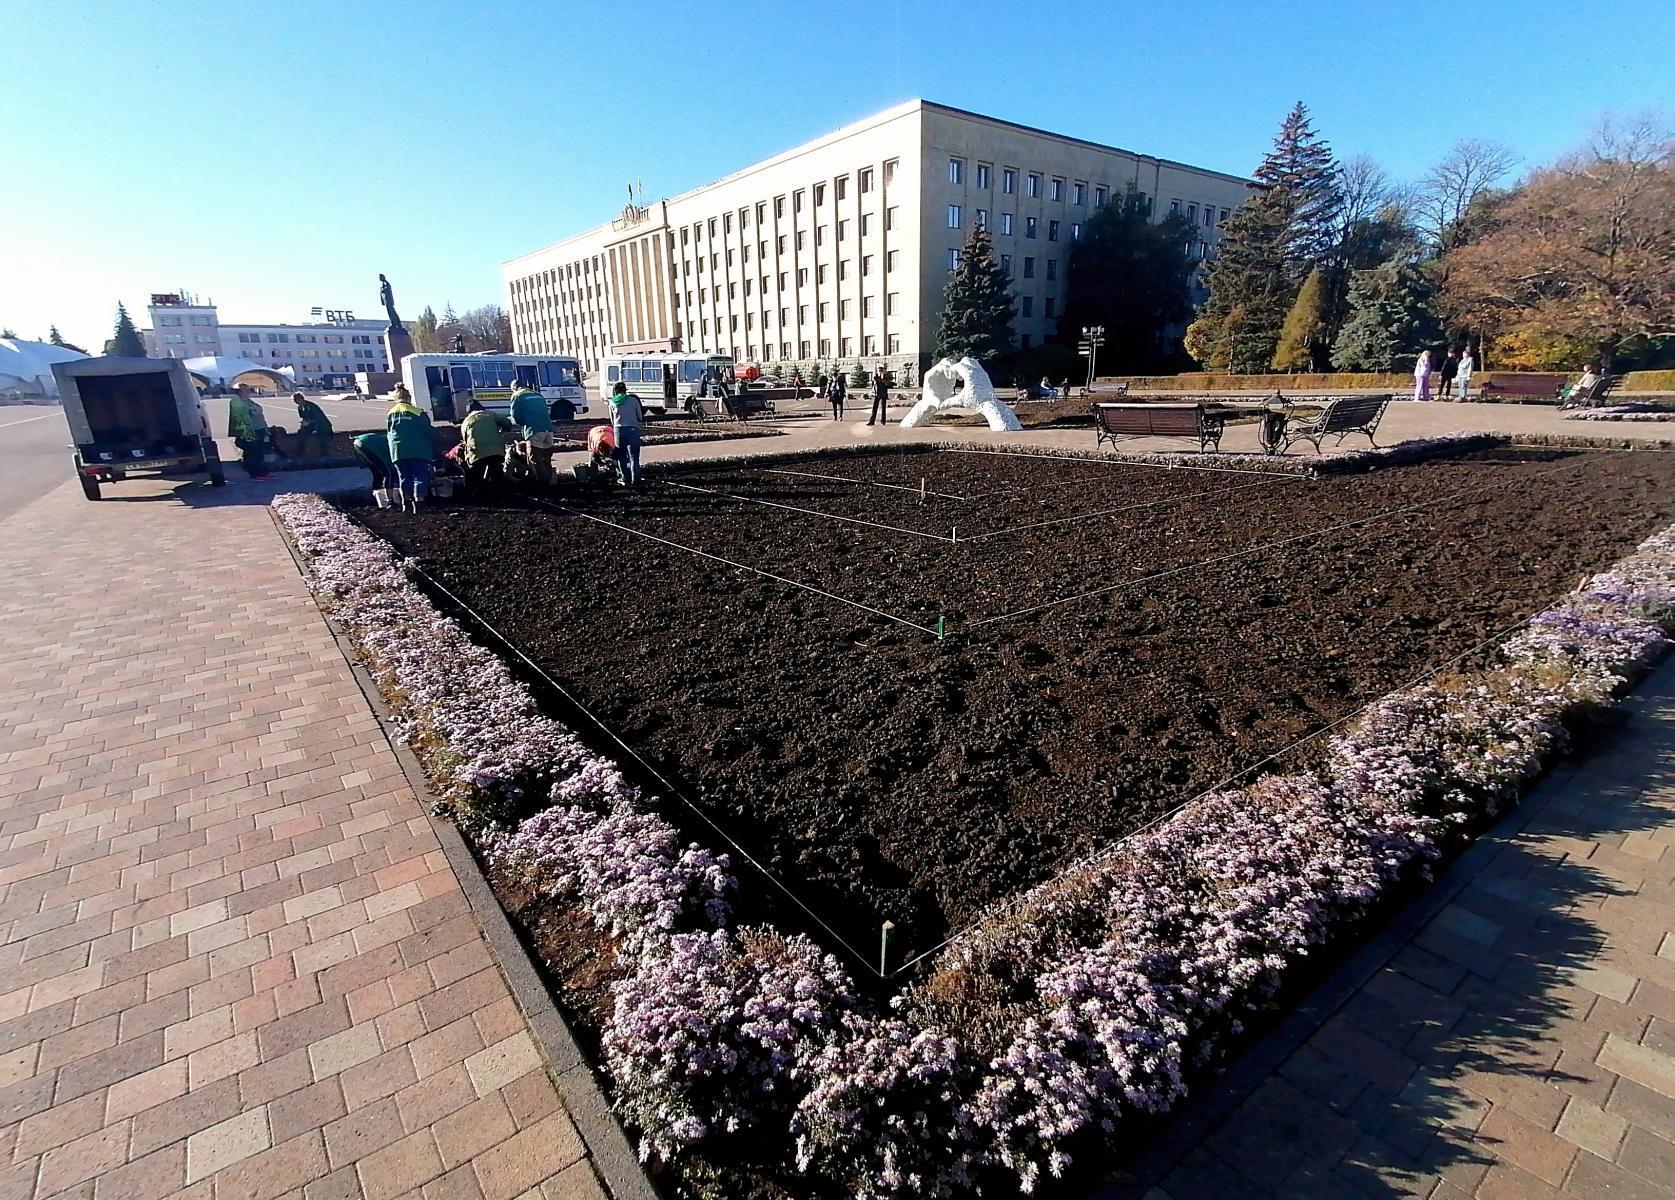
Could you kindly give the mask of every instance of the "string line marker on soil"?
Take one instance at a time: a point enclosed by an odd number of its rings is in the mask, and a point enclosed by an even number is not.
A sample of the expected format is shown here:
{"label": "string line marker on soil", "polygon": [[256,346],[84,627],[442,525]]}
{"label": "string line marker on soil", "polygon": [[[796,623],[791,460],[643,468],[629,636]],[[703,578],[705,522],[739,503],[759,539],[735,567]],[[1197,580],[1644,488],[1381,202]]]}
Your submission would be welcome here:
{"label": "string line marker on soil", "polygon": [[1162,505],[1177,506],[1202,499],[1221,497],[1255,488],[1273,486],[1268,480],[1260,480],[1254,483],[1241,484],[1214,491],[1189,493],[1182,495],[1170,496],[1008,527],[968,536],[967,543],[1018,532],[1086,520],[1128,511]]}
{"label": "string line marker on soil", "polygon": [[1052,454],[955,447],[942,447],[938,453],[972,454],[1039,459],[1069,463],[1084,463],[1171,471],[1184,470],[1267,476],[1282,479],[1309,481],[1314,477],[1298,472],[1276,471],[1182,463],[1161,464],[1137,461],[1117,455],[1084,458]]}
{"label": "string line marker on soil", "polygon": [[730,493],[671,480],[667,480],[667,485],[736,501],[753,503],[819,517],[947,543],[950,539],[944,535],[895,526],[863,519],[843,516],[809,508]]}
{"label": "string line marker on soil", "polygon": [[[1418,686],[1465,659],[1505,639],[1523,627],[1528,618],[1522,619],[1441,662],[1427,667],[1422,673],[1380,695],[1341,717],[1307,732],[1265,757],[1243,767],[1185,800],[1160,812],[1151,819],[1074,865],[1080,867],[1092,867],[1109,860],[1131,841],[1209,796],[1219,792],[1306,744],[1351,722],[1386,696]],[[885,979],[894,978],[955,942],[983,919],[1000,915],[1021,905],[1035,889],[1030,888],[1003,900],[985,910],[981,917],[899,965],[895,970],[881,975]]]}
{"label": "string line marker on soil", "polygon": [[753,856],[706,812],[688,797],[570,691],[462,599],[416,564],[408,562],[406,568],[447,599],[575,709],[630,758],[671,798],[682,804],[703,822],[744,861],[750,864],[857,961],[870,970],[874,969],[868,955],[855,947],[772,871]]}
{"label": "string line marker on soil", "polygon": [[854,600],[834,594],[808,584],[741,563],[588,513],[573,509],[539,497],[530,496],[537,503],[560,512],[579,517],[706,559],[810,592],[928,634],[935,634],[936,630]]}
{"label": "string line marker on soil", "polygon": [[935,491],[926,491],[923,478],[919,487],[866,480],[851,479],[847,477],[777,468],[761,468],[763,473],[803,477],[870,487],[919,493],[921,497],[930,496],[964,502],[970,500],[970,497]]}
{"label": "string line marker on soil", "polygon": [[1029,615],[1065,604],[1109,594],[1203,567],[1220,564],[1301,542],[1323,538],[1333,533],[1382,520],[1391,520],[1474,493],[1521,485],[1531,479],[1584,464],[1590,460],[1583,458],[1512,480],[1463,489],[1433,500],[1421,501],[1331,525],[1324,528],[1256,545],[1182,565],[1141,577],[1062,597],[1036,605],[979,619],[968,624],[969,629]]}

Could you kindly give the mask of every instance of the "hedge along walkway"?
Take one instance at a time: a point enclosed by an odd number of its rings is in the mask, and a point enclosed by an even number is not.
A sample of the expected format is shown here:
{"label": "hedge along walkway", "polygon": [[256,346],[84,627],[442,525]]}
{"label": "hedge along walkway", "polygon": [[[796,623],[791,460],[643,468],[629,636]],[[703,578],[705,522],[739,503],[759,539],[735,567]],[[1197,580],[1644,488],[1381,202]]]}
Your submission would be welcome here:
{"label": "hedge along walkway", "polygon": [[1358,955],[1186,1112],[1163,1149],[1131,1165],[1144,1183],[1099,1190],[1100,1200],[1249,1200],[1415,1196],[1520,1200],[1669,1197],[1675,1180],[1675,658],[1641,685],[1626,726],[1605,750],[1548,777],[1493,834],[1473,846],[1414,907]]}
{"label": "hedge along walkway", "polygon": [[190,508],[158,485],[132,481],[92,506],[68,483],[1,524],[0,761],[0,1197],[239,1200],[359,1197],[603,1197],[591,1163],[428,821],[264,508],[270,490],[234,486],[212,498],[248,502]]}

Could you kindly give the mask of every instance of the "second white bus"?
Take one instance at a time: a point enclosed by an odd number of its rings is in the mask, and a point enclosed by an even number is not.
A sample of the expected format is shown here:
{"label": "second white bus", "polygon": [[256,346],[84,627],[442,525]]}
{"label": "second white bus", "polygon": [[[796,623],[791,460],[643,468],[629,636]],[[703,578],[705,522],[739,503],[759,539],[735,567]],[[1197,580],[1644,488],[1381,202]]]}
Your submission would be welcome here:
{"label": "second white bus", "polygon": [[511,393],[516,384],[538,388],[555,420],[569,420],[587,413],[588,407],[579,361],[571,357],[507,353],[453,354],[418,353],[402,359],[402,377],[417,405],[429,411],[434,419],[457,421],[463,418],[472,399],[503,415],[509,411]]}
{"label": "second white bus", "polygon": [[734,360],[731,356],[688,352],[642,352],[611,355],[601,360],[601,395],[609,396],[616,382],[624,382],[630,391],[639,396],[645,408],[660,415],[672,411],[692,411],[705,371],[714,368],[721,382],[731,388],[735,385]]}

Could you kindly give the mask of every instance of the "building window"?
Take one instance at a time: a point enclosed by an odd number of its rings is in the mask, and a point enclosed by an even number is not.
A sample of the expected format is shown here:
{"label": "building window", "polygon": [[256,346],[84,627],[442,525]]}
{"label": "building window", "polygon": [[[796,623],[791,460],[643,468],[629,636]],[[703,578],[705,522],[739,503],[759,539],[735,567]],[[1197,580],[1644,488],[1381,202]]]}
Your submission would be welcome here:
{"label": "building window", "polygon": [[1072,223],[1070,236],[1072,241],[1079,240],[1082,230],[1082,224],[1078,222]]}
{"label": "building window", "polygon": [[1058,241],[1059,236],[1060,222],[1057,220],[1049,220],[1048,225],[1048,240],[1054,242]]}
{"label": "building window", "polygon": [[979,208],[975,210],[976,229],[987,231],[988,226],[988,213],[986,209]]}
{"label": "building window", "polygon": [[885,263],[885,267],[886,273],[895,272],[898,267],[898,257],[899,251],[895,250],[890,250],[886,252]]}
{"label": "building window", "polygon": [[803,202],[804,192],[799,189],[793,195],[793,206],[794,212],[799,213],[803,210]]}
{"label": "building window", "polygon": [[1002,254],[999,258],[1001,271],[1008,276],[1011,276],[1012,266],[1012,256],[1008,254]]}
{"label": "building window", "polygon": [[1002,213],[1000,216],[1000,233],[1004,235],[1012,235],[1014,231],[1014,216],[1010,213]]}
{"label": "building window", "polygon": [[756,221],[759,226],[765,222],[766,218],[766,202],[758,202],[756,206]]}
{"label": "building window", "polygon": [[1074,183],[1072,192],[1073,202],[1077,205],[1085,205],[1087,198],[1087,191],[1088,185],[1084,182],[1079,181]]}
{"label": "building window", "polygon": [[848,320],[851,315],[851,301],[846,298],[839,301],[839,319]]}
{"label": "building window", "polygon": [[1229,218],[1230,210],[1226,208],[1222,208],[1220,211],[1220,220],[1224,222]]}
{"label": "building window", "polygon": [[840,242],[846,239],[848,235],[848,229],[849,221],[840,219],[837,223],[837,238]]}
{"label": "building window", "polygon": [[780,272],[778,278],[778,286],[781,291],[787,290],[789,283],[789,274],[786,272]]}
{"label": "building window", "polygon": [[898,308],[898,301],[899,293],[893,292],[886,294],[885,301],[885,311],[886,315],[896,315]]}
{"label": "building window", "polygon": [[1047,259],[1045,265],[1046,270],[1045,277],[1048,281],[1053,281],[1057,279],[1057,266],[1058,260],[1054,259]]}
{"label": "building window", "polygon": [[219,340],[214,334],[206,333],[199,333],[195,335],[196,341],[201,344],[216,344]]}
{"label": "building window", "polygon": [[822,225],[817,225],[814,230],[815,236],[814,241],[816,246],[823,245],[824,239],[824,231],[825,227]]}
{"label": "building window", "polygon": [[964,160],[957,158],[950,158],[948,168],[948,181],[952,184],[962,184],[964,175]]}
{"label": "building window", "polygon": [[723,232],[731,234],[733,227],[732,213],[723,214]]}
{"label": "building window", "polygon": [[845,176],[836,178],[834,185],[835,189],[835,200],[840,201],[846,200],[848,178]]}
{"label": "building window", "polygon": [[1002,194],[1015,194],[1017,183],[1017,173],[1015,169],[1005,168],[1002,172]]}
{"label": "building window", "polygon": [[1189,223],[1196,225],[1198,213],[1198,207],[1196,203],[1189,203],[1186,207],[1186,215]]}
{"label": "building window", "polygon": [[799,305],[798,312],[798,318],[799,324],[807,324],[809,319],[809,305]]}
{"label": "building window", "polygon": [[981,189],[987,189],[991,187],[992,167],[988,164],[978,163],[976,170],[976,186]]}
{"label": "building window", "polygon": [[814,205],[817,207],[823,206],[825,199],[825,184],[815,184],[813,189],[814,201]]}
{"label": "building window", "polygon": [[949,272],[955,271],[959,267],[961,251],[957,248],[949,248],[947,258],[947,268]]}
{"label": "building window", "polygon": [[899,354],[901,345],[900,335],[896,334],[891,334],[888,338],[887,352],[891,354]]}
{"label": "building window", "polygon": [[1182,201],[1177,198],[1170,201],[1170,211],[1174,214],[1179,214],[1182,210]]}
{"label": "building window", "polygon": [[840,259],[837,264],[838,270],[837,277],[840,282],[847,278],[848,260],[844,259]]}
{"label": "building window", "polygon": [[[783,218],[785,214],[785,196],[780,196],[775,198],[774,203],[774,214],[776,218]],[[683,242],[684,240],[684,230],[683,232]]]}
{"label": "building window", "polygon": [[1032,280],[1035,276],[1035,257],[1024,257],[1023,278]]}
{"label": "building window", "polygon": [[872,356],[877,354],[877,340],[875,335],[866,335],[863,340],[863,345],[864,353],[868,356]]}
{"label": "building window", "polygon": [[1041,190],[1042,176],[1036,173],[1031,173],[1027,175],[1026,184],[1026,196],[1033,198],[1039,198],[1041,194]]}
{"label": "building window", "polygon": [[863,255],[861,259],[861,273],[863,277],[869,276],[872,268],[873,256],[869,255]]}
{"label": "building window", "polygon": [[861,303],[861,314],[863,318],[872,317],[873,299],[871,296],[863,296]]}
{"label": "building window", "polygon": [[857,176],[859,192],[863,194],[873,191],[873,171],[869,168],[858,170]]}
{"label": "building window", "polygon": [[185,342],[185,334],[164,334],[163,341],[168,344],[181,344]]}
{"label": "building window", "polygon": [[820,353],[822,357],[830,357],[832,353],[831,346],[832,344],[830,338],[823,338],[819,340]]}
{"label": "building window", "polygon": [[1215,211],[1213,207],[1209,206],[1205,206],[1203,213],[1203,224],[1206,228],[1213,226]]}
{"label": "building window", "polygon": [[1052,202],[1062,202],[1064,197],[1064,180],[1055,178],[1050,181],[1050,192],[1049,197]]}
{"label": "building window", "polygon": [[1037,237],[1037,218],[1033,216],[1028,216],[1026,220],[1025,236],[1032,239]]}
{"label": "building window", "polygon": [[795,247],[799,252],[805,248],[805,243],[806,231],[798,230],[795,234]]}
{"label": "building window", "polygon": [[1021,298],[1021,315],[1025,317],[1033,317],[1034,313],[1033,311],[1034,299],[1030,296],[1025,296]]}
{"label": "building window", "polygon": [[816,266],[815,273],[815,281],[817,285],[824,285],[827,277],[827,269],[826,265],[822,264]]}
{"label": "building window", "polygon": [[841,339],[840,348],[841,357],[852,357],[854,353],[853,345],[854,347],[853,339],[849,337],[845,337]]}
{"label": "building window", "polygon": [[1055,316],[1055,298],[1049,297],[1044,300],[1044,306],[1043,317],[1050,319]]}
{"label": "building window", "polygon": [[962,222],[962,210],[960,205],[949,205],[947,208],[947,218],[948,228],[953,229],[957,229],[961,228]]}
{"label": "building window", "polygon": [[896,229],[896,221],[897,207],[888,207],[885,212],[885,228],[887,232]]}
{"label": "building window", "polygon": [[777,253],[782,254],[786,253],[788,244],[788,239],[786,235],[779,235],[776,240],[776,249]]}
{"label": "building window", "polygon": [[886,186],[894,182],[897,168],[899,160],[887,160],[883,165],[883,181]]}
{"label": "building window", "polygon": [[180,327],[182,324],[181,318],[177,316],[165,316],[159,319],[159,327],[172,328]]}

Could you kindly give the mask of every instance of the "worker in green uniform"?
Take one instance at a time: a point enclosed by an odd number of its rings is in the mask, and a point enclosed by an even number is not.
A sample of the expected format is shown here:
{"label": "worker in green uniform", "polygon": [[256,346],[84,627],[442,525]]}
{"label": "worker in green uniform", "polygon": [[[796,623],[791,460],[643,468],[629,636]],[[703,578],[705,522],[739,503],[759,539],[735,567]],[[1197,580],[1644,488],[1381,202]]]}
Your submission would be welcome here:
{"label": "worker in green uniform", "polygon": [[461,455],[467,479],[475,485],[498,484],[502,478],[502,461],[506,448],[505,435],[518,429],[513,422],[498,414],[490,412],[473,398],[461,426]]}
{"label": "worker in green uniform", "polygon": [[264,452],[269,442],[269,429],[261,405],[251,398],[245,384],[235,387],[229,401],[229,435],[241,451],[243,466],[251,479],[267,479],[269,475],[264,460]]}
{"label": "worker in green uniform", "polygon": [[391,457],[387,432],[375,431],[359,435],[352,440],[353,455],[371,473],[371,486],[375,494],[389,491],[395,482],[394,464]]}
{"label": "worker in green uniform", "polygon": [[295,392],[292,397],[299,419],[299,434],[298,453],[307,458],[310,445],[317,445],[319,457],[325,458],[329,452],[333,428],[330,420],[318,404],[310,400],[301,392]]}
{"label": "worker in green uniform", "polygon": [[[511,396],[511,420],[520,427],[521,436],[519,449],[536,482],[544,486],[553,483],[552,461],[555,450],[555,442],[549,410],[545,399],[537,389],[526,384],[518,384]],[[507,463],[511,466],[512,458],[508,452]]]}
{"label": "worker in green uniform", "polygon": [[388,412],[386,429],[390,455],[393,462],[404,511],[417,514],[421,503],[428,499],[434,468],[435,449],[432,426],[429,417],[413,404],[405,386],[398,385],[396,393],[397,399]]}

